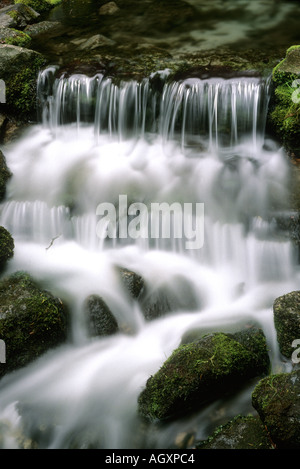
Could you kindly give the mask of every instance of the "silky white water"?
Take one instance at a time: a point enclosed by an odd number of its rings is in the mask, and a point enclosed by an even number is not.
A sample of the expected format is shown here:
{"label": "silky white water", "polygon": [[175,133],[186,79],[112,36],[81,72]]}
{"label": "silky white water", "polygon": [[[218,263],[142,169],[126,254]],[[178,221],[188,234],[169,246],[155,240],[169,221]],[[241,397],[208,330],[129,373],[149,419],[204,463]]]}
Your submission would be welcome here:
{"label": "silky white water", "polygon": [[[0,223],[12,233],[15,241],[15,252],[5,274],[25,269],[45,288],[71,305],[72,319],[69,341],[25,368],[2,379],[0,386],[1,443],[3,448],[19,448],[32,439],[42,448],[170,448],[180,432],[194,433],[196,438],[205,438],[214,425],[240,413],[251,411],[251,387],[223,402],[214,403],[192,417],[144,434],[137,415],[137,399],[147,380],[181,342],[185,333],[193,329],[231,331],[253,321],[263,328],[268,342],[273,369],[282,369],[283,365],[277,347],[272,312],[273,301],[278,296],[298,288],[299,280],[296,252],[291,242],[276,231],[275,211],[285,209],[288,198],[289,171],[283,150],[265,139],[264,127],[268,103],[268,84],[256,78],[188,80],[164,85],[160,94],[149,81],[116,84],[101,75],[90,78],[80,75],[55,79],[55,67],[40,75],[41,124],[33,126],[16,142],[4,149],[7,163],[13,174],[8,186],[7,198],[1,205]],[[204,204],[203,245],[198,249],[186,249],[186,239],[174,236],[152,239],[148,231],[140,231],[141,236],[124,238],[99,236],[99,204],[108,203],[118,208],[121,194],[127,196],[128,203],[143,203],[146,208],[153,202]],[[140,274],[153,293],[165,287],[171,295],[174,311],[151,321],[145,320],[139,303],[130,298],[116,273],[115,266],[121,266]],[[121,332],[111,337],[90,338],[83,315],[83,303],[90,294],[98,294],[105,300],[119,323]]]}

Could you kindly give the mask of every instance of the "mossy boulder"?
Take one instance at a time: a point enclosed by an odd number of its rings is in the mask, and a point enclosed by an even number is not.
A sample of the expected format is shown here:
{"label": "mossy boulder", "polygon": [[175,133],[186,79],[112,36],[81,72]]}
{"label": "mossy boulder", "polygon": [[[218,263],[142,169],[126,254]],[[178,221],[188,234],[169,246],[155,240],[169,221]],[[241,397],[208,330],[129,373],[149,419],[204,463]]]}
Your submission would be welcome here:
{"label": "mossy boulder", "polygon": [[235,449],[239,450],[248,449],[274,449],[274,447],[266,429],[259,417],[250,415],[248,416],[237,416],[224,425],[219,426],[211,436],[206,440],[197,444],[196,448],[200,450],[205,449]]}
{"label": "mossy boulder", "polygon": [[20,120],[36,119],[36,89],[38,72],[45,63],[45,61],[42,55],[32,50],[26,48],[13,45],[4,44],[0,44],[0,61],[1,79],[4,80],[6,87],[6,104],[4,105],[7,113],[13,115]]}
{"label": "mossy boulder", "polygon": [[12,175],[6,163],[6,160],[4,155],[2,151],[0,149],[0,202],[4,200],[6,193],[6,186],[8,181]]}
{"label": "mossy boulder", "polygon": [[40,14],[45,13],[46,13],[52,9],[53,5],[50,1],[44,0],[15,0],[15,4],[19,4],[20,3],[22,4],[30,7]]}
{"label": "mossy boulder", "polygon": [[6,346],[6,363],[0,366],[0,376],[26,365],[39,357],[48,350],[61,344],[67,339],[68,329],[68,310],[65,304],[58,298],[54,297],[51,293],[41,289],[31,277],[31,276],[23,272],[18,272],[0,281],[0,337],[4,342]]}
{"label": "mossy boulder", "polygon": [[2,226],[0,226],[0,273],[6,266],[7,261],[13,257],[14,251],[14,240],[10,233]]}
{"label": "mossy boulder", "polygon": [[179,346],[165,362],[157,373],[149,378],[144,389],[138,399],[138,406],[140,415],[151,420],[164,420],[178,417],[197,409],[201,406],[236,390],[251,378],[267,373],[269,368],[269,359],[265,337],[262,330],[255,328],[235,334],[215,333],[209,334],[194,342]]}
{"label": "mossy boulder", "polygon": [[262,379],[255,388],[252,395],[252,402],[254,407],[257,411],[263,423],[266,427],[272,440],[278,449],[300,449],[300,371],[297,370],[291,373],[285,373],[273,375]]}
{"label": "mossy boulder", "polygon": [[288,151],[296,157],[300,157],[300,67],[300,46],[296,45],[289,48],[286,53],[286,57],[274,68],[272,73],[273,95],[271,100],[269,121],[273,129],[285,146]]}
{"label": "mossy boulder", "polygon": [[108,306],[102,298],[98,295],[90,295],[87,299],[85,303],[85,311],[88,331],[91,336],[107,336],[112,335],[118,332],[119,328],[118,323]]}
{"label": "mossy boulder", "polygon": [[3,27],[22,29],[24,29],[27,25],[37,21],[40,15],[34,10],[30,7],[24,4],[19,3],[14,5],[9,5],[5,7],[0,10],[0,26]]}
{"label": "mossy boulder", "polygon": [[274,322],[277,333],[277,339],[281,353],[288,358],[290,358],[295,348],[292,343],[296,340],[300,340],[300,291],[294,291],[279,297],[275,300],[273,306]]}
{"label": "mossy boulder", "polygon": [[29,47],[31,42],[31,39],[29,35],[22,31],[20,31],[16,29],[10,28],[0,27],[0,43],[3,44],[9,44],[18,46],[23,47]]}

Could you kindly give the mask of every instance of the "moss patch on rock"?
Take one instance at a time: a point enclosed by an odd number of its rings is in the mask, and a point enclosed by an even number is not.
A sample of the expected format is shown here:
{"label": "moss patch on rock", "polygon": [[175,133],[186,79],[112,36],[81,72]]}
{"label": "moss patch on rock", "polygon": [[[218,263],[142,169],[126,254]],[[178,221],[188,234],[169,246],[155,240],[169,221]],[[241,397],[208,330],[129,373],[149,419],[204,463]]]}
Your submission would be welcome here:
{"label": "moss patch on rock", "polygon": [[296,157],[300,157],[300,67],[300,46],[296,45],[289,48],[286,53],[286,57],[274,68],[272,73],[273,93],[270,109],[270,123],[275,132],[286,147],[288,151]]}
{"label": "moss patch on rock", "polygon": [[21,47],[29,47],[31,42],[31,39],[29,35],[22,31],[12,28],[2,28],[4,27],[0,28],[0,43],[13,45]]}
{"label": "moss patch on rock", "polygon": [[300,449],[300,370],[294,372],[272,375],[261,380],[255,388],[252,397],[252,402],[260,417],[265,426],[266,426],[272,440],[278,449]]}
{"label": "moss patch on rock", "polygon": [[50,11],[53,6],[50,1],[44,0],[15,0],[15,4],[21,3],[34,9],[36,12],[41,13],[45,13],[49,11]]}
{"label": "moss patch on rock", "polygon": [[300,291],[295,291],[278,297],[274,302],[273,308],[274,316],[274,322],[277,333],[277,339],[281,353],[289,359],[295,349],[292,344],[294,340],[300,339]]}
{"label": "moss patch on rock", "polygon": [[11,235],[4,227],[0,226],[0,273],[4,268],[8,260],[13,257],[14,251],[14,241],[12,236]]}
{"label": "moss patch on rock", "polygon": [[8,181],[12,175],[12,174],[7,166],[5,157],[2,151],[0,149],[0,203],[5,198],[6,192],[6,186]]}
{"label": "moss patch on rock", "polygon": [[274,447],[266,429],[258,417],[250,415],[251,416],[238,416],[233,419],[224,425],[219,426],[211,436],[206,440],[196,445],[196,448],[200,450],[205,449],[240,449],[238,450],[247,449],[273,449]]}
{"label": "moss patch on rock", "polygon": [[0,58],[1,78],[5,81],[6,89],[6,102],[5,107],[7,113],[16,116],[21,120],[36,119],[36,94],[37,78],[39,71],[45,63],[45,59],[38,53],[29,49],[12,45],[4,44],[0,44]]}
{"label": "moss patch on rock", "polygon": [[49,349],[57,346],[65,341],[67,337],[68,327],[68,312],[67,308],[59,298],[55,298],[52,294],[40,288],[28,273],[18,272],[4,279],[0,283],[0,338],[6,343],[6,364],[0,366],[0,377],[6,373],[26,365],[40,356]]}
{"label": "moss patch on rock", "polygon": [[144,389],[138,398],[139,413],[146,418],[163,420],[179,416],[196,408],[235,389],[237,389],[249,379],[268,372],[269,360],[265,338],[262,332],[258,329],[253,329],[248,342],[244,336],[245,332],[240,335],[219,333],[210,334],[192,343],[179,346],[166,361],[155,375],[149,378]]}

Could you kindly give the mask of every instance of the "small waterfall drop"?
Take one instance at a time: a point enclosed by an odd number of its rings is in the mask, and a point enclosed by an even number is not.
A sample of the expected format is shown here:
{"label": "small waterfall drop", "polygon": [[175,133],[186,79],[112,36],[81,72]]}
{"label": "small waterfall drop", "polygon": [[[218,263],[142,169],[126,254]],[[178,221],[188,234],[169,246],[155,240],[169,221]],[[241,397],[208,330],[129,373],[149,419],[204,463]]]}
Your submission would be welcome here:
{"label": "small waterfall drop", "polygon": [[[26,269],[53,293],[68,299],[72,308],[72,335],[69,343],[52,351],[0,383],[0,418],[11,421],[3,440],[5,446],[19,446],[13,431],[22,424],[17,403],[26,404],[34,426],[45,425],[53,430],[40,436],[39,446],[48,448],[91,447],[108,448],[130,448],[151,445],[137,436],[138,420],[136,414],[137,397],[148,379],[179,344],[184,334],[191,329],[233,330],[246,321],[254,321],[263,328],[270,346],[273,367],[281,365],[272,318],[272,303],[276,297],[296,288],[299,274],[293,244],[277,232],[273,212],[282,206],[288,195],[288,170],[283,151],[265,148],[265,124],[269,99],[269,82],[255,77],[170,80],[167,71],[159,73],[159,87],[153,76],[143,80],[116,83],[113,79],[100,74],[90,77],[80,74],[56,77],[56,67],[50,67],[40,74],[38,85],[41,123],[32,127],[21,139],[6,149],[6,158],[13,175],[8,187],[7,198],[1,205],[0,221],[14,236],[16,248],[7,273]],[[141,275],[154,292],[166,287],[174,301],[174,311],[152,321],[146,320],[138,302],[133,302],[124,291],[115,273],[115,266],[123,266]],[[82,305],[89,294],[97,294],[107,302],[119,323],[127,326],[114,337],[91,338],[82,323]],[[206,436],[212,417],[205,411],[180,424],[188,430],[196,425],[198,438]],[[158,448],[176,435],[177,427],[172,425],[161,430],[150,444]],[[229,417],[249,407],[243,396],[228,411]],[[110,209],[115,217],[114,221],[105,217]]]}

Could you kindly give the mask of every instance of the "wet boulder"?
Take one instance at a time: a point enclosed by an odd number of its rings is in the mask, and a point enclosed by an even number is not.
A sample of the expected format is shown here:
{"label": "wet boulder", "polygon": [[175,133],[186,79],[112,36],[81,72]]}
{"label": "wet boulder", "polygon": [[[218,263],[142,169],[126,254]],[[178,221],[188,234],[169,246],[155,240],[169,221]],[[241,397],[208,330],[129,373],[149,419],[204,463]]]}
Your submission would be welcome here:
{"label": "wet boulder", "polygon": [[4,155],[0,149],[0,201],[3,201],[5,197],[6,193],[6,189],[7,183],[8,182],[12,175],[12,174],[8,167],[6,163],[6,159]]}
{"label": "wet boulder", "polygon": [[194,342],[179,346],[164,363],[158,372],[149,378],[144,389],[138,397],[138,406],[140,415],[151,420],[162,420],[176,418],[195,410],[213,400],[221,397],[236,390],[251,378],[268,373],[269,367],[269,359],[265,337],[261,329],[253,328],[236,334],[214,333],[206,335]]}
{"label": "wet boulder", "polygon": [[14,240],[10,233],[4,228],[5,227],[0,226],[0,271],[1,273],[6,266],[7,262],[7,261],[13,257],[14,251]]}
{"label": "wet boulder", "polygon": [[18,272],[1,280],[0,285],[0,338],[5,343],[6,353],[6,363],[1,365],[0,372],[0,376],[26,365],[39,357],[47,351],[61,344],[67,339],[68,329],[68,310],[66,306],[60,298],[54,297],[51,293],[40,288],[32,278],[26,273],[22,272]]}
{"label": "wet boulder", "polygon": [[257,411],[263,423],[266,427],[272,440],[278,449],[300,449],[300,369],[290,373],[283,373],[269,376],[261,380],[254,389],[252,396],[252,402],[253,406]]}
{"label": "wet boulder", "polygon": [[219,426],[208,439],[197,444],[196,446],[198,450],[207,449],[236,449],[240,450],[245,449],[274,449],[274,447],[266,429],[259,417],[250,415],[248,416],[238,416],[231,420],[227,424]]}
{"label": "wet boulder", "polygon": [[90,295],[87,299],[85,303],[85,312],[88,326],[88,330],[91,336],[107,336],[112,335],[118,332],[119,328],[118,323],[113,314],[103,299],[98,295]]}
{"label": "wet boulder", "polygon": [[144,287],[144,281],[142,277],[138,274],[137,273],[125,268],[121,267],[118,268],[122,284],[125,289],[130,295],[133,299],[137,299],[139,298]]}
{"label": "wet boulder", "polygon": [[279,297],[275,300],[273,306],[274,318],[274,322],[277,333],[277,339],[280,351],[285,357],[292,358],[292,355],[295,350],[295,344],[299,346],[298,339],[300,343],[300,291],[294,291]]}

